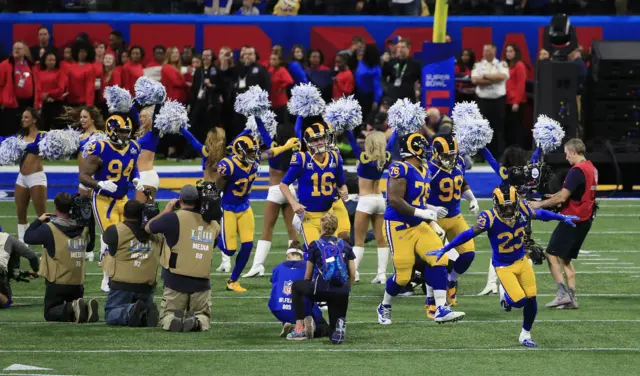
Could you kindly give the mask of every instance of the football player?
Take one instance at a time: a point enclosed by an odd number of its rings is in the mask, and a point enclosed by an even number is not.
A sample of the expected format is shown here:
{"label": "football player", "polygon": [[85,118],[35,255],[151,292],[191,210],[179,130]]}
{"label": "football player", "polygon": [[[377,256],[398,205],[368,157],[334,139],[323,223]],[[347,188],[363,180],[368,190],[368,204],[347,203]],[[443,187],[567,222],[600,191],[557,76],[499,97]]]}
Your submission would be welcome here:
{"label": "football player", "polygon": [[[87,148],[87,156],[81,167],[79,178],[80,183],[92,190],[93,208],[95,219],[102,232],[112,225],[120,223],[124,220],[124,206],[128,199],[127,194],[129,182],[134,182],[137,191],[145,189],[139,182],[139,178],[137,170],[137,160],[140,153],[140,146],[130,139],[132,131],[132,123],[128,117],[119,115],[111,115],[106,122],[108,140],[91,143]],[[108,276],[105,272],[101,288],[104,292],[109,292],[108,283]],[[106,244],[101,238],[101,256],[106,252]]]}
{"label": "football player", "polygon": [[[437,223],[444,230],[449,241],[459,234],[469,229],[460,209],[460,203],[462,198],[469,200],[469,210],[477,216],[479,209],[478,202],[466,181],[464,176],[466,167],[464,159],[459,155],[457,142],[451,134],[435,137],[432,143],[432,157],[428,164],[431,180],[430,185],[432,190],[427,202],[431,209],[436,211],[438,215]],[[467,271],[475,257],[475,246],[472,240],[455,249],[459,255],[448,278],[447,291],[447,301],[454,307],[457,302],[456,294],[458,277]],[[427,316],[432,317],[435,313],[435,302],[433,297],[429,297],[427,303]]]}
{"label": "football player", "polygon": [[[305,251],[310,243],[320,238],[320,220],[333,206],[337,193],[343,201],[349,197],[345,182],[342,160],[337,152],[329,148],[328,136],[326,132],[326,124],[320,123],[314,123],[305,130],[302,135],[309,151],[294,153],[291,160],[290,168],[280,184],[280,188],[298,218],[302,218],[302,222],[299,227],[303,236]],[[298,199],[290,192],[289,185],[298,180]],[[341,230],[339,218],[338,235]]]}
{"label": "football player", "polygon": [[232,156],[224,158],[217,165],[218,176],[216,180],[216,185],[219,191],[223,192],[222,201],[223,216],[221,225],[220,248],[227,256],[232,256],[237,251],[237,240],[239,235],[241,246],[231,275],[227,283],[227,290],[238,292],[247,292],[238,282],[240,275],[247,263],[253,246],[253,239],[255,227],[255,219],[249,200],[250,193],[261,159],[274,157],[288,150],[300,147],[300,142],[295,138],[289,139],[285,145],[269,149],[260,155],[258,142],[253,136],[242,134],[234,140],[231,147],[232,151]]}
{"label": "football player", "polygon": [[427,139],[419,133],[403,136],[400,142],[400,152],[403,162],[394,162],[389,167],[389,179],[387,183],[387,204],[384,215],[384,231],[392,254],[395,274],[387,280],[383,301],[377,308],[378,322],[384,325],[391,324],[391,306],[392,298],[397,295],[403,287],[410,283],[415,262],[416,255],[423,259],[430,267],[425,268],[426,277],[434,289],[434,295],[437,307],[434,320],[439,323],[458,321],[464,317],[464,312],[452,312],[446,305],[447,257],[443,257],[439,260],[432,256],[427,256],[426,251],[442,248],[442,242],[435,229],[442,231],[436,224],[436,213],[426,208],[430,192],[429,173],[426,163]]}
{"label": "football player", "polygon": [[530,332],[536,316],[537,310],[536,296],[537,292],[535,276],[531,263],[527,259],[524,244],[525,227],[529,218],[545,221],[556,220],[575,226],[572,221],[578,217],[563,215],[540,209],[534,211],[529,207],[524,199],[520,199],[515,187],[504,184],[493,190],[493,209],[481,211],[477,219],[477,223],[471,228],[455,237],[451,242],[438,251],[427,253],[439,258],[444,256],[446,252],[467,242],[483,232],[487,232],[492,248],[492,260],[500,282],[501,305],[508,311],[513,307],[524,308],[522,330],[518,342],[527,347],[536,347],[536,343],[531,338]]}

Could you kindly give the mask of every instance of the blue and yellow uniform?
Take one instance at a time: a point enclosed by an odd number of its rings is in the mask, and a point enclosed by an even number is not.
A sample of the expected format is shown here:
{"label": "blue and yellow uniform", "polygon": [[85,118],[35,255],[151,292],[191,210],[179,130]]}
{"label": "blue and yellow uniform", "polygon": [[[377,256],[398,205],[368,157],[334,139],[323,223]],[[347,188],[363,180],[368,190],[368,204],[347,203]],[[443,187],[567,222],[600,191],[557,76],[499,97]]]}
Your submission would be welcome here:
{"label": "blue and yellow uniform", "polygon": [[322,216],[332,209],[335,202],[335,198],[339,187],[345,184],[342,160],[336,151],[325,152],[325,157],[322,163],[315,160],[310,152],[294,152],[290,163],[290,167],[282,181],[283,184],[289,185],[298,180],[298,187],[297,196],[299,203],[305,207],[305,212],[302,227],[305,246],[320,238],[320,220]]}
{"label": "blue and yellow uniform", "polygon": [[137,159],[141,150],[138,143],[130,140],[128,144],[124,148],[120,149],[113,146],[110,141],[100,141],[90,144],[87,148],[87,154],[90,156],[96,156],[100,158],[101,162],[100,166],[94,174],[93,178],[98,181],[102,181],[109,180],[116,184],[118,188],[114,193],[102,190],[94,190],[93,195],[93,208],[96,220],[102,231],[114,224],[121,223],[124,219],[124,205],[128,201],[127,194],[130,180],[134,178],[137,174]]}
{"label": "blue and yellow uniform", "polygon": [[227,183],[224,189],[221,204],[223,211],[223,216],[221,226],[221,235],[222,247],[227,251],[232,252],[237,249],[237,239],[239,234],[241,243],[253,242],[255,226],[254,214],[250,205],[249,197],[253,182],[255,181],[260,160],[258,155],[254,163],[246,165],[235,155],[224,158],[218,163],[217,168],[219,176],[227,178]]}
{"label": "blue and yellow uniform", "polygon": [[[25,155],[28,154],[33,154],[38,155],[40,151],[39,152],[39,147],[38,145],[41,140],[46,136],[46,131],[38,131],[36,134],[35,140],[32,142],[27,144],[25,151]],[[17,138],[24,141],[26,135],[22,134],[16,134]]]}
{"label": "blue and yellow uniform", "polygon": [[[384,231],[392,254],[395,272],[395,281],[397,285],[404,286],[410,282],[415,262],[416,255],[432,266],[446,266],[448,262],[446,256],[437,261],[435,257],[426,255],[427,252],[442,247],[442,242],[435,232],[422,218],[403,215],[387,203],[384,215],[385,225]],[[403,198],[411,206],[417,209],[427,209],[427,202],[430,195],[429,172],[426,165],[421,165],[419,169],[406,162],[394,162],[389,167],[389,179],[404,179],[406,183],[406,190]]]}

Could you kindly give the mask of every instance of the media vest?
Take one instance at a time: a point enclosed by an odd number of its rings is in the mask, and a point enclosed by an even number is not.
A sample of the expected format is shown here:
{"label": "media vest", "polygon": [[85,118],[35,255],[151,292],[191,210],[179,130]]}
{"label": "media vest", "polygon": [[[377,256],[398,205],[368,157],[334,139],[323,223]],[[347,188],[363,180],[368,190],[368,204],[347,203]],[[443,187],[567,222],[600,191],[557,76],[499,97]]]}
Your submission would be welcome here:
{"label": "media vest", "polygon": [[199,278],[210,279],[210,271],[214,248],[214,241],[217,237],[221,228],[216,221],[208,223],[203,220],[201,214],[185,210],[178,210],[176,214],[178,218],[179,226],[179,231],[178,240],[173,248],[169,248],[165,238],[164,247],[165,250],[161,257],[161,265],[172,273],[185,276]]}
{"label": "media vest", "polygon": [[104,270],[109,274],[111,281],[135,284],[154,285],[156,281],[157,269],[163,244],[163,237],[160,235],[151,235],[147,242],[140,242],[136,237],[132,230],[124,223],[120,223],[116,225],[118,237],[118,246],[115,256],[107,253],[103,261],[105,264]]}
{"label": "media vest", "polygon": [[39,274],[45,278],[48,282],[64,285],[82,285],[85,277],[84,268],[84,259],[87,245],[88,231],[86,227],[80,236],[72,238],[68,236],[51,223],[47,223],[53,235],[55,247],[55,257],[50,257],[47,250],[43,250]]}
{"label": "media vest", "polygon": [[590,161],[586,160],[576,164],[571,168],[578,168],[583,172],[585,179],[585,189],[583,194],[579,200],[575,200],[569,199],[566,205],[562,208],[561,213],[564,215],[574,215],[579,217],[578,222],[586,221],[592,217],[597,190],[598,178],[598,171]]}

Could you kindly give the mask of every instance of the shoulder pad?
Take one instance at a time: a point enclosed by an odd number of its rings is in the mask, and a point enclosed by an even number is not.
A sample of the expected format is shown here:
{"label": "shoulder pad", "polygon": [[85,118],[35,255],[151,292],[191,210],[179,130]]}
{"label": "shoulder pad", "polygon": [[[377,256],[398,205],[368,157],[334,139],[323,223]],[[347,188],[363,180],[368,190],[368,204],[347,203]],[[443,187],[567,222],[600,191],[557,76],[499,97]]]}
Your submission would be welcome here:
{"label": "shoulder pad", "polygon": [[296,152],[294,153],[293,153],[291,158],[290,165],[299,166],[304,166],[306,158],[306,154],[301,152]]}
{"label": "shoulder pad", "polygon": [[225,157],[218,163],[217,168],[219,175],[224,176],[228,176],[233,174],[234,170],[234,164],[229,158]]}
{"label": "shoulder pad", "polygon": [[389,167],[389,177],[392,178],[401,178],[405,177],[408,171],[408,169],[405,163],[403,162],[393,162]]}
{"label": "shoulder pad", "polygon": [[480,229],[484,230],[488,230],[492,227],[494,220],[494,216],[491,210],[483,210],[478,216],[477,221],[477,225]]}

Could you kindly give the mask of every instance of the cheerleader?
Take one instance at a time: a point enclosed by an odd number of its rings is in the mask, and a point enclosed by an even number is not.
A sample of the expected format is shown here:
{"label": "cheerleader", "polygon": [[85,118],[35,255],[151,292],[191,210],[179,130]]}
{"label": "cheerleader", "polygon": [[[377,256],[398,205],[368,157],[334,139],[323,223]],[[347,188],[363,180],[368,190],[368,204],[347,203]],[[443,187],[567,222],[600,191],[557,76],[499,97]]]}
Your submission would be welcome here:
{"label": "cheerleader", "polygon": [[30,199],[32,200],[38,218],[46,212],[47,186],[47,179],[43,167],[42,160],[39,154],[38,144],[46,133],[39,130],[40,120],[35,109],[31,108],[27,108],[23,113],[21,127],[18,132],[17,137],[27,143],[26,153],[19,162],[20,167],[19,174],[15,186],[15,195],[14,197],[16,205],[18,222],[18,236],[20,241],[24,241],[24,236],[27,226],[27,213]]}
{"label": "cheerleader", "polygon": [[160,136],[158,131],[153,126],[153,122],[154,118],[161,106],[159,105],[153,105],[144,108],[140,113],[140,127],[137,136],[137,140],[141,147],[141,152],[138,158],[137,165],[140,176],[140,181],[147,190],[151,191],[151,196],[147,197],[144,191],[136,191],[136,201],[145,202],[149,199],[154,200],[158,191],[160,182],[158,173],[154,169],[154,163],[156,150],[160,141]]}

